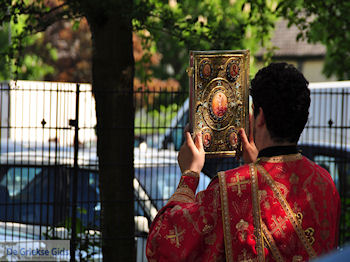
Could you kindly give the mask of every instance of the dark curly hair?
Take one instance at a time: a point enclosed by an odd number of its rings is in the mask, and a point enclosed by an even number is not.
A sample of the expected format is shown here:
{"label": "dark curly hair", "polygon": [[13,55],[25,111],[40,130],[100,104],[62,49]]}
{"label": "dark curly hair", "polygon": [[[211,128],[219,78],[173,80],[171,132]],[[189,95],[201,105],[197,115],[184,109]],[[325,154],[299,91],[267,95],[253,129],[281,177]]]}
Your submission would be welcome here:
{"label": "dark curly hair", "polygon": [[251,88],[250,93],[253,99],[254,111],[254,117],[256,118],[259,112],[259,108],[262,108],[265,116],[266,126],[274,142],[288,142],[295,143],[298,141],[308,119],[310,100],[310,91],[308,88],[308,82],[305,78],[302,73],[297,70],[294,66],[286,63],[271,63],[270,65],[258,71],[255,77],[251,82]]}

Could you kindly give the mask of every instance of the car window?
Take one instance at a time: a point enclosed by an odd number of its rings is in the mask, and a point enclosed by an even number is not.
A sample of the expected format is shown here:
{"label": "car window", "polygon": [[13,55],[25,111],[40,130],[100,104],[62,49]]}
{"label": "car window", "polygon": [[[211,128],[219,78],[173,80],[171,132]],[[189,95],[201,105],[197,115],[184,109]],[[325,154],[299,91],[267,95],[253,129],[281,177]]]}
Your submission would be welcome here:
{"label": "car window", "polygon": [[32,167],[12,167],[14,168],[9,168],[6,173],[2,178],[0,185],[7,188],[10,197],[13,197],[19,194],[35,177],[36,176],[42,172],[42,168]]}
{"label": "car window", "polygon": [[189,116],[188,109],[183,115],[179,121],[178,120],[177,126],[173,129],[171,133],[172,139],[174,145],[174,149],[177,151],[179,151],[184,141],[184,129],[189,120]]}
{"label": "car window", "polygon": [[349,160],[344,158],[339,158],[341,159],[338,159],[339,166],[339,170],[340,184],[338,189],[342,194],[342,191],[345,195],[343,196],[349,197],[350,195],[350,193],[348,189],[350,185],[350,164]]}
{"label": "car window", "polygon": [[89,186],[94,187],[92,188],[96,188],[95,189],[99,196],[100,191],[99,193],[99,182],[98,178],[99,180],[98,173],[96,172],[89,172]]}
{"label": "car window", "polygon": [[314,158],[315,162],[322,167],[327,170],[330,174],[338,190],[339,190],[339,163],[336,159],[335,157],[323,155],[315,155]]}

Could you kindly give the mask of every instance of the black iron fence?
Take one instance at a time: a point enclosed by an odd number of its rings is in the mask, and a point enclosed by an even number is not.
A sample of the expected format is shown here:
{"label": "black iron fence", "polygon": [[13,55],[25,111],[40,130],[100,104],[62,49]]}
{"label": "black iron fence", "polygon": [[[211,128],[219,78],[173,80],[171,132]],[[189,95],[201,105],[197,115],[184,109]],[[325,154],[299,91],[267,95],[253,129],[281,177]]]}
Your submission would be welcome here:
{"label": "black iron fence", "polygon": [[1,139],[0,160],[0,207],[1,211],[0,228],[0,241],[40,240],[61,239],[70,240],[72,254],[77,250],[75,258],[82,260],[89,260],[94,256],[98,261],[100,252],[99,213],[98,168],[95,143],[96,139],[94,127],[96,124],[95,107],[90,85],[41,82],[18,81],[1,84],[0,89],[0,135]]}
{"label": "black iron fence", "polygon": [[336,185],[341,197],[341,211],[340,232],[339,236],[340,240],[340,245],[350,241],[350,196],[349,192],[350,184],[350,81],[339,81],[326,83],[310,84],[311,94],[311,103],[309,120],[300,140],[299,144],[304,154],[329,171]]}
{"label": "black iron fence", "polygon": [[[76,260],[102,261],[100,222],[101,205],[99,195],[98,163],[95,130],[96,124],[95,103],[90,84],[80,84],[18,81],[0,84],[0,136],[1,140],[0,159],[0,241],[48,239],[64,239],[71,240],[71,252]],[[188,120],[188,106],[187,93],[173,90],[163,91],[135,90],[135,134],[134,157],[135,235],[134,233],[137,261],[145,261],[145,245],[149,227],[158,210],[163,206],[174,191],[181,175],[177,162],[177,152],[183,141],[183,129]],[[330,171],[342,198],[342,217],[340,231],[341,244],[350,240],[350,197],[346,189],[350,187],[350,82],[345,82],[329,83],[325,86],[312,84],[312,103],[310,111],[310,119],[300,141],[300,146],[306,156],[314,160]],[[217,171],[233,167],[239,163],[229,159],[215,161],[207,164],[198,189],[203,190],[208,184],[212,175]]]}

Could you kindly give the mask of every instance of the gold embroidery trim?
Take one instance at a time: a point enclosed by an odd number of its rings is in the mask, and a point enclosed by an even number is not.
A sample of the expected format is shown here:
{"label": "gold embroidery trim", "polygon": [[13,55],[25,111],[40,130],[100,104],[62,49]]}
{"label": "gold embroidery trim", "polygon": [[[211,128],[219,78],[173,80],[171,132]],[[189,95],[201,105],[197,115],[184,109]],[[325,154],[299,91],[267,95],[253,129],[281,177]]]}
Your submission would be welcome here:
{"label": "gold embroidery trim", "polygon": [[304,231],[306,236],[309,241],[312,246],[315,241],[315,238],[313,237],[314,233],[314,229],[311,227],[308,228]]}
{"label": "gold embroidery trim", "polygon": [[283,155],[278,156],[268,157],[263,157],[259,158],[259,161],[263,162],[274,163],[290,162],[300,160],[302,159],[302,155],[299,153],[295,154]]}
{"label": "gold embroidery trim", "polygon": [[263,221],[262,223],[262,227],[263,235],[264,239],[268,246],[270,250],[275,261],[279,262],[283,262],[284,261],[283,257],[280,252],[277,246],[273,237],[269,231],[267,227]]}
{"label": "gold embroidery trim", "polygon": [[241,197],[243,192],[241,191],[246,189],[246,184],[249,184],[250,182],[250,180],[240,180],[240,175],[239,173],[235,173],[233,179],[232,178],[231,183],[228,183],[228,186],[231,187],[233,192],[236,192],[237,190],[237,194],[240,198]]}
{"label": "gold embroidery trim", "polygon": [[231,235],[231,231],[230,220],[228,202],[227,190],[226,183],[225,172],[220,172],[218,173],[220,189],[221,201],[222,216],[223,222],[224,239],[225,245],[226,261],[231,262],[233,262],[232,240]]}
{"label": "gold embroidery trim", "polygon": [[195,201],[195,196],[192,190],[186,185],[180,185],[175,192],[170,198],[168,202],[168,203],[172,201],[176,201],[188,203],[191,203]]}
{"label": "gold embroidery trim", "polygon": [[199,178],[200,176],[201,175],[197,172],[190,170],[185,170],[182,174],[182,176],[186,176],[195,178]]}
{"label": "gold embroidery trim", "polygon": [[[315,242],[315,238],[313,237],[314,233],[314,229],[311,227],[310,227],[305,230],[304,229],[305,234],[311,245]],[[301,212],[299,212],[295,214],[296,218],[297,219],[299,224],[300,224],[301,227],[302,224],[303,216]]]}
{"label": "gold embroidery trim", "polygon": [[170,240],[170,243],[174,244],[175,242],[175,245],[178,249],[181,245],[181,243],[180,243],[183,239],[183,234],[185,233],[185,229],[181,230],[180,227],[178,229],[176,225],[174,225],[174,229],[169,231],[169,234],[165,236],[165,238]]}
{"label": "gold embroidery trim", "polygon": [[179,194],[174,194],[168,201],[169,204],[170,202],[175,201],[185,203],[192,203],[194,202],[193,199],[185,195]]}
{"label": "gold embroidery trim", "polygon": [[258,190],[258,181],[256,168],[254,163],[249,165],[250,174],[252,182],[251,184],[252,198],[253,215],[254,229],[254,233],[256,240],[256,249],[258,257],[257,257],[259,262],[261,262],[265,261],[264,247],[263,240],[261,225],[262,224],[261,217],[260,204]]}
{"label": "gold embroidery trim", "polygon": [[311,258],[312,258],[316,257],[316,253],[310,244],[301,226],[298,222],[298,220],[295,216],[294,213],[289,205],[287,201],[276,185],[270,174],[260,165],[256,165],[259,171],[264,177],[266,179],[267,183],[271,188],[273,190],[274,194],[280,203],[287,216],[304,247],[310,257]]}

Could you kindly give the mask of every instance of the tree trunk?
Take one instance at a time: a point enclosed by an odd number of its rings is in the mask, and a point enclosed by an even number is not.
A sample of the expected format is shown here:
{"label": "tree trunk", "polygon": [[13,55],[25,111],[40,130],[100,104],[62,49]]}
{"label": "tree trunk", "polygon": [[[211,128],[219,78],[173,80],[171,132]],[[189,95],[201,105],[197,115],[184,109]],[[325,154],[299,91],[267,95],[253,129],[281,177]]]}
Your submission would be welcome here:
{"label": "tree trunk", "polygon": [[[103,1],[96,1],[96,9],[90,12],[95,16],[87,16],[92,33],[93,47],[93,62],[92,66],[93,76],[93,87],[96,103],[98,147],[101,207],[101,226],[103,242],[102,248],[104,261],[135,261],[134,218],[134,204],[133,181],[134,174],[133,161],[134,126],[133,84],[134,66],[131,17],[124,14],[131,11],[133,1],[126,1],[122,8],[111,6],[111,8],[101,7]],[[101,12],[97,11],[100,7]]]}

